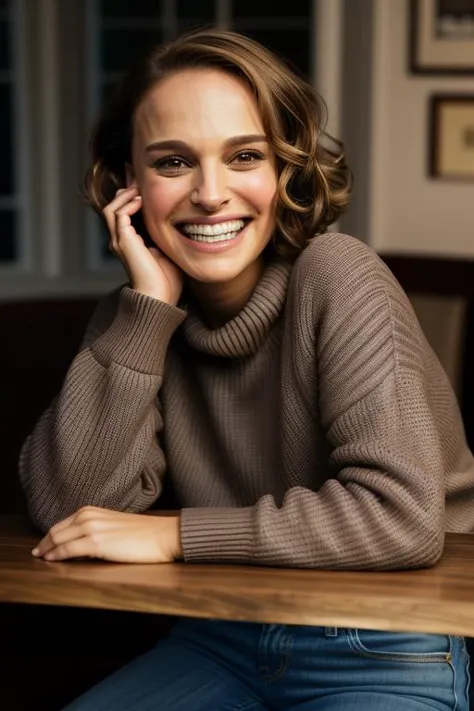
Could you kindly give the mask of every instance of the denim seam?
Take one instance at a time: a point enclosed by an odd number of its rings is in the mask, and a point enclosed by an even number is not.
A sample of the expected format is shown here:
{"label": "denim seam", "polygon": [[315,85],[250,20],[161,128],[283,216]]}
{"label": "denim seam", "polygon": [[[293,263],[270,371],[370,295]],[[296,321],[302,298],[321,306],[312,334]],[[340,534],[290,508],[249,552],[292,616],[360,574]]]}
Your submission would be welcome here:
{"label": "denim seam", "polygon": [[347,630],[349,646],[354,653],[360,656],[370,659],[384,661],[412,663],[451,663],[452,656],[451,652],[446,653],[440,652],[436,652],[425,654],[398,652],[374,652],[366,648],[361,641],[359,637],[356,629],[352,628]]}
{"label": "denim seam", "polygon": [[472,681],[471,676],[471,658],[469,653],[467,649],[466,641],[465,637],[461,635],[456,637],[458,641],[458,646],[460,657],[464,663],[466,674],[466,683],[464,691],[464,697],[467,704],[467,708],[471,707],[470,706],[470,689]]}
{"label": "denim seam", "polygon": [[[459,662],[463,663],[465,667],[466,677],[466,683],[463,689],[463,696],[466,703],[466,708],[470,709],[470,687],[471,683],[470,666],[470,656],[467,650],[466,643],[464,636],[454,636],[450,637],[450,645],[455,639],[457,642],[457,647]],[[451,664],[454,678],[454,685],[455,711],[459,708],[458,688],[458,676],[456,670],[456,666],[454,663],[454,654],[453,656],[453,663]]]}
{"label": "denim seam", "polygon": [[281,677],[287,671],[289,664],[290,657],[289,653],[290,639],[290,634],[287,632],[284,638],[284,648],[281,653],[281,655],[283,658],[277,671],[270,675],[262,671],[261,665],[260,668],[260,672],[266,683],[272,683]]}
{"label": "denim seam", "polygon": [[[457,680],[456,669],[455,665],[454,665],[451,660],[450,665],[453,676],[453,688],[454,702],[454,706],[453,711],[457,711],[458,707],[457,688]],[[451,637],[449,637],[450,649],[451,653],[452,653],[452,641]],[[451,654],[451,659],[453,655]]]}

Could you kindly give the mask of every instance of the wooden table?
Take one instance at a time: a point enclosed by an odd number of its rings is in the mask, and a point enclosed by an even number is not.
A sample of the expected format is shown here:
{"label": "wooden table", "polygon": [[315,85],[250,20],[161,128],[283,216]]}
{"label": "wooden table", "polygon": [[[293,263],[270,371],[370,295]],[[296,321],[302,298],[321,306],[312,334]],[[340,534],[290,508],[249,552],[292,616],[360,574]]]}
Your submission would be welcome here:
{"label": "wooden table", "polygon": [[302,624],[455,634],[474,636],[474,534],[448,534],[444,554],[439,564],[432,569],[395,572],[352,572],[284,569],[219,565],[192,565],[180,564],[147,565],[116,564],[97,561],[83,562],[50,563],[32,558],[30,551],[39,538],[22,518],[0,517],[0,602],[61,605],[274,623]]}

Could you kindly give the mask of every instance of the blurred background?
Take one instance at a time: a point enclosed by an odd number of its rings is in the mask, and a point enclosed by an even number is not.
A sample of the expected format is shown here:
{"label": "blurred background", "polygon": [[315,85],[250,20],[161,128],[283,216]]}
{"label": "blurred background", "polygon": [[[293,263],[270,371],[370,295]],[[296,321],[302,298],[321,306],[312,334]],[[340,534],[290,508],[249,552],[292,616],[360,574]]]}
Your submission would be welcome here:
{"label": "blurred background", "polygon": [[[355,179],[353,201],[337,228],[365,240],[385,259],[409,294],[427,336],[445,368],[461,404],[470,443],[474,443],[473,329],[474,251],[474,0],[294,0],[285,3],[268,0],[0,0],[0,339],[0,395],[3,405],[0,426],[8,470],[14,472],[19,445],[60,384],[97,299],[125,280],[118,261],[107,251],[107,235],[99,220],[81,202],[79,187],[88,161],[88,134],[112,86],[138,54],[191,28],[214,25],[246,33],[277,52],[305,75],[318,89],[329,106],[329,131],[344,140]],[[8,493],[4,507],[21,495]]]}

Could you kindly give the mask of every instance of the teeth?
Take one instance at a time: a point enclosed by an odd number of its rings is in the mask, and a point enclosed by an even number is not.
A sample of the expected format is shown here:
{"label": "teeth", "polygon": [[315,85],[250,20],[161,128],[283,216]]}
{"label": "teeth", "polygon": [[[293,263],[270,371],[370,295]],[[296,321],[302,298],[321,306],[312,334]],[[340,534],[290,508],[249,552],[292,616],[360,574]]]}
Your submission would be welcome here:
{"label": "teeth", "polygon": [[212,225],[187,223],[180,227],[181,231],[190,236],[204,236],[215,237],[237,232],[243,228],[245,224],[243,220],[234,220],[232,221],[224,222]]}
{"label": "teeth", "polygon": [[233,239],[237,236],[240,230],[236,231],[230,232],[214,236],[203,235],[199,234],[188,234],[188,238],[193,241],[210,243],[221,242]]}

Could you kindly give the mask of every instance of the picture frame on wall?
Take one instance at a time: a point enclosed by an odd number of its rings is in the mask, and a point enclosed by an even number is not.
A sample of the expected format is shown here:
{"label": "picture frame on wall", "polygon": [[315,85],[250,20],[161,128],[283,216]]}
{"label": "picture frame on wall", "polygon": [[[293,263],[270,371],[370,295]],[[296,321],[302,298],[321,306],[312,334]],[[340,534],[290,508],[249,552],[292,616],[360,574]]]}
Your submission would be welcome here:
{"label": "picture frame on wall", "polygon": [[474,94],[463,95],[457,94],[438,94],[431,97],[430,104],[429,161],[429,174],[432,178],[448,180],[474,181]]}
{"label": "picture frame on wall", "polygon": [[467,75],[474,74],[474,0],[410,0],[410,23],[409,64],[411,73],[418,74]]}

